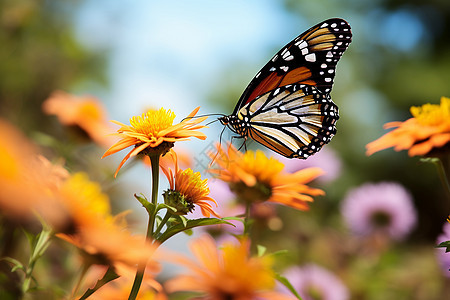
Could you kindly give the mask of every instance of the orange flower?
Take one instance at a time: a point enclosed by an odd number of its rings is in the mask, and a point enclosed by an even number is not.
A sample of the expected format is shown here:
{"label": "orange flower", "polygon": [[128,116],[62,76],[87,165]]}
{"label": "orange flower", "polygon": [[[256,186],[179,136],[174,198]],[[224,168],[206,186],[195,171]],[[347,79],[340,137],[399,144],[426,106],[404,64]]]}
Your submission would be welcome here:
{"label": "orange flower", "polygon": [[275,283],[274,273],[271,268],[272,264],[272,258],[267,256],[257,257],[250,257],[249,250],[249,243],[246,239],[238,245],[229,243],[219,247],[211,237],[205,235],[193,241],[190,245],[191,251],[195,257],[196,261],[181,256],[177,256],[171,260],[189,268],[191,272],[185,275],[181,275],[168,281],[165,286],[168,292],[183,291],[201,292],[204,296],[196,299],[209,299],[213,300],[226,299],[242,300],[261,299],[272,299],[277,300],[294,299],[274,291]]}
{"label": "orange flower", "polygon": [[178,166],[177,155],[172,149],[168,154],[166,154],[173,163],[174,167],[174,171],[169,167],[166,159],[164,166],[162,163],[160,166],[169,181],[170,189],[164,192],[164,199],[166,204],[171,206],[177,208],[177,214],[185,215],[193,210],[195,205],[199,206],[202,212],[205,217],[210,217],[211,214],[217,217],[219,217],[214,211],[209,201],[217,205],[216,201],[212,198],[208,196],[210,192],[207,183],[207,179],[202,180],[199,172],[194,172],[189,168],[185,170],[180,170]]}
{"label": "orange flower", "polygon": [[411,113],[414,117],[402,122],[391,122],[384,125],[384,129],[396,128],[378,139],[366,145],[366,154],[369,155],[393,146],[395,151],[408,150],[409,156],[422,156],[435,154],[450,144],[450,98],[441,97],[441,105],[427,104],[420,107],[411,107]]}
{"label": "orange flower", "polygon": [[65,205],[67,214],[72,221],[69,227],[67,227],[60,233],[57,236],[73,244],[80,249],[86,258],[95,264],[110,265],[122,264],[131,267],[147,259],[152,255],[155,248],[144,242],[146,237],[132,236],[126,229],[126,223],[122,215],[113,217],[110,212],[110,208],[109,199],[106,194],[102,193],[100,187],[97,183],[90,181],[86,175],[82,173],[77,173],[69,178],[62,186],[59,193],[60,201]]}
{"label": "orange flower", "polygon": [[[88,298],[94,300],[102,300],[106,299],[111,300],[121,300],[128,299],[133,283],[133,279],[129,278],[121,277],[117,279],[101,288]],[[167,300],[167,298],[162,292],[144,284],[140,289],[139,293],[136,299],[139,300]],[[146,280],[144,278],[144,283]]]}
{"label": "orange flower", "polygon": [[153,153],[163,154],[171,148],[176,141],[180,141],[187,140],[191,137],[195,137],[204,140],[207,136],[197,130],[207,126],[197,125],[208,117],[193,118],[200,108],[198,107],[186,117],[183,121],[176,125],[172,125],[175,115],[171,110],[166,111],[163,107],[159,111],[155,110],[150,110],[141,116],[136,116],[130,119],[131,126],[126,125],[116,121],[111,121],[122,127],[117,131],[117,135],[121,137],[121,140],[109,148],[102,157],[102,158],[115,153],[131,146],[135,146],[124,158],[117,169],[115,176],[126,161],[130,158],[142,152],[149,155]]}
{"label": "orange flower", "polygon": [[0,213],[5,215],[19,222],[25,222],[35,220],[36,213],[38,213],[53,225],[62,221],[61,211],[62,207],[56,200],[54,194],[55,191],[68,174],[61,166],[53,165],[44,158],[38,155],[37,149],[21,132],[11,125],[0,120]]}
{"label": "orange flower", "polygon": [[68,126],[77,126],[83,130],[94,142],[104,147],[110,144],[112,139],[113,138],[109,135],[114,131],[107,121],[105,110],[99,100],[91,96],[77,97],[61,91],[56,91],[44,102],[42,107],[44,112],[51,115],[56,115],[61,123]]}
{"label": "orange flower", "polygon": [[[248,202],[261,202],[266,201],[275,202],[301,210],[308,210],[307,202],[312,202],[313,198],[309,195],[316,196],[325,194],[322,190],[309,187],[305,184],[324,173],[320,168],[306,168],[291,174],[282,173],[283,164],[272,157],[268,159],[262,151],[247,151],[244,155],[233,146],[229,145],[227,153],[219,146],[216,161],[219,167],[210,171],[220,179],[230,184],[230,187],[237,195],[241,199]],[[209,156],[213,157],[216,155],[212,154]]]}

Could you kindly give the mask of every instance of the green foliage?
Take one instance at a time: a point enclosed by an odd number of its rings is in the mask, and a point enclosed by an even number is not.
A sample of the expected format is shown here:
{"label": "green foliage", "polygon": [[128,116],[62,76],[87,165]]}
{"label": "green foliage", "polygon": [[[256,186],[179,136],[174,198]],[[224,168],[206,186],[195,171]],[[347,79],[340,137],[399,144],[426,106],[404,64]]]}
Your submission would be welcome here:
{"label": "green foliage", "polygon": [[76,40],[72,27],[70,13],[78,8],[76,2],[70,1],[5,0],[0,2],[0,56],[0,116],[20,125],[26,131],[37,127],[41,130],[46,130],[46,120],[40,112],[42,103],[55,89],[69,89],[76,84],[86,80],[92,80],[102,84],[106,84],[105,69],[105,53],[95,53],[91,50],[87,50]]}
{"label": "green foliage", "polygon": [[436,247],[439,247],[446,248],[446,252],[450,252],[450,241],[446,241],[441,243]]}
{"label": "green foliage", "polygon": [[171,237],[179,233],[196,227],[203,226],[223,224],[227,224],[233,226],[235,226],[224,219],[209,218],[191,219],[187,219],[183,216],[177,216],[168,229],[160,236],[159,236],[157,240],[162,243]]}

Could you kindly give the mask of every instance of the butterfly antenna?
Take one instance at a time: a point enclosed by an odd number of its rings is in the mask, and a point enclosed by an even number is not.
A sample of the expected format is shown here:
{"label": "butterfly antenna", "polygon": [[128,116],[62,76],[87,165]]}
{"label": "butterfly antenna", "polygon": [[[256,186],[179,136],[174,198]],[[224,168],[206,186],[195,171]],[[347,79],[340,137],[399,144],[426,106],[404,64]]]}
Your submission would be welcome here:
{"label": "butterfly antenna", "polygon": [[[217,151],[212,160],[209,164],[208,166],[210,169],[213,164],[216,158],[219,153],[219,149],[221,148],[218,148]],[[221,147],[221,144],[222,136],[226,128],[225,125],[221,132],[219,138],[219,147]]]}
{"label": "butterfly antenna", "polygon": [[235,136],[233,137],[231,138],[234,139],[232,138],[240,139],[240,138],[244,139],[243,143],[241,145],[238,149],[240,151],[243,147],[246,153],[247,152],[246,141],[246,137],[240,136]]}
{"label": "butterfly antenna", "polygon": [[206,124],[205,125],[205,126],[209,126],[209,125],[214,123],[218,121],[218,119],[214,119],[216,120],[211,121]]}

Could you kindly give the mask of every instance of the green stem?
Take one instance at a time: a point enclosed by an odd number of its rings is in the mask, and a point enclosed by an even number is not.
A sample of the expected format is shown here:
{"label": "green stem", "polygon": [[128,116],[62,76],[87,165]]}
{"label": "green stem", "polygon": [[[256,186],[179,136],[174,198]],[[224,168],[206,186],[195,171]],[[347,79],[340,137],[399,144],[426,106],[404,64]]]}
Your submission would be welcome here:
{"label": "green stem", "polygon": [[25,277],[24,281],[22,285],[22,290],[24,294],[27,293],[31,286],[31,282],[33,279],[32,275],[35,265],[39,258],[43,255],[50,244],[50,240],[52,236],[52,232],[45,224],[42,231],[40,232],[34,245],[32,245],[32,252],[30,256],[29,262],[25,272]]}
{"label": "green stem", "polygon": [[[152,203],[156,208],[157,202],[158,189],[159,177],[159,162],[160,154],[150,156],[151,163],[152,177]],[[128,299],[133,300],[137,297],[143,278],[147,262],[148,261],[144,261],[139,264],[133,285]],[[153,231],[156,218],[156,213],[154,213],[149,215],[149,220],[146,237],[146,241],[152,242],[154,234]]]}
{"label": "green stem", "polygon": [[154,233],[154,237],[158,237],[157,236],[160,232],[165,224],[166,224],[170,217],[171,217],[172,213],[167,210],[165,215],[161,222],[157,228]]}

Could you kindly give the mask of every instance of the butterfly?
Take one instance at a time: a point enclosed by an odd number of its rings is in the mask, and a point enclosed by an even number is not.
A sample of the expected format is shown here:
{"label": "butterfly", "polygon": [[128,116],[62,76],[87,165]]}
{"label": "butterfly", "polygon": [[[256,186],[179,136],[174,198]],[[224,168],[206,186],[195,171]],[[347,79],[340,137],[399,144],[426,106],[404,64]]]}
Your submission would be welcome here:
{"label": "butterfly", "polygon": [[330,94],[332,87],[337,63],[352,40],[351,26],[343,19],[333,18],[324,21],[312,27],[297,37],[278,52],[273,57],[254,77],[241,96],[231,115],[219,117],[220,122],[245,139],[250,138],[272,150],[288,158],[307,158],[321,149],[323,145],[327,144],[336,133],[336,122],[339,118],[338,108],[331,99]]}

